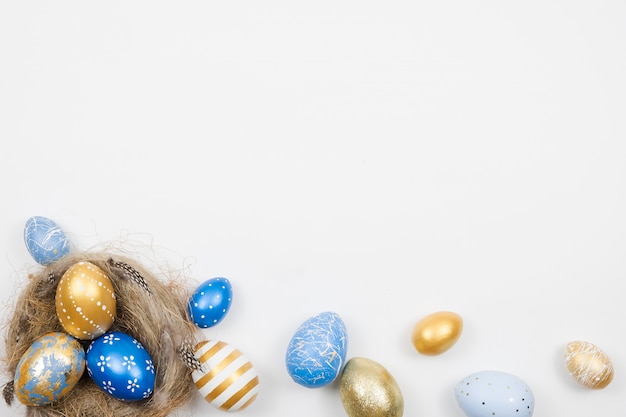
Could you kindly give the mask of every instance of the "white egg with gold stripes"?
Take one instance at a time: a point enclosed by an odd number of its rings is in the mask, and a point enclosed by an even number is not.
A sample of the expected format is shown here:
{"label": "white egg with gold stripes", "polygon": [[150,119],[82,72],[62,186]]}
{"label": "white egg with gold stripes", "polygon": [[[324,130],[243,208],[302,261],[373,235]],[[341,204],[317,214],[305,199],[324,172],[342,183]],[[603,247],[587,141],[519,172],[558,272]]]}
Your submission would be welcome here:
{"label": "white egg with gold stripes", "polygon": [[226,342],[215,340],[203,340],[195,346],[195,356],[199,360],[201,367],[192,373],[193,380],[201,395],[212,405],[222,410],[232,412],[242,410],[249,406],[257,397],[259,388],[259,377],[256,369],[243,353]]}

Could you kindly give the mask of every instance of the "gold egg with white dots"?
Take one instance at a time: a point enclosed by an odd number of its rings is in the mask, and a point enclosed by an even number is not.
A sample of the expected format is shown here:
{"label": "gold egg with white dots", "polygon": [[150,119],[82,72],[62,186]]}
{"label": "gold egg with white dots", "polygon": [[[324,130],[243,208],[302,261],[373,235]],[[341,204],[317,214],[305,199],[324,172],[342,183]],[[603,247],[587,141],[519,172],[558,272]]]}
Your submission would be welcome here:
{"label": "gold egg with white dots", "polygon": [[64,273],[57,286],[55,301],[56,310],[59,321],[66,332],[75,337],[82,340],[92,340],[104,334],[113,324],[116,314],[116,298],[111,280],[100,267],[84,260],[73,265]]}

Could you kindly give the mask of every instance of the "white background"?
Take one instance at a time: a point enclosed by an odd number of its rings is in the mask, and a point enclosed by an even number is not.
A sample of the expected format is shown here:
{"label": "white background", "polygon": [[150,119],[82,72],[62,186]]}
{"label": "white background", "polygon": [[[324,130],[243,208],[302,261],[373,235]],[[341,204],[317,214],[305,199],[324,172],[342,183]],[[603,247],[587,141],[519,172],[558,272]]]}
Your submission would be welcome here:
{"label": "white background", "polygon": [[[336,385],[311,390],[295,384],[285,371],[284,356],[290,337],[304,319],[330,309],[342,316],[349,333],[348,357],[365,356],[382,364],[394,375],[405,397],[405,416],[464,417],[453,396],[456,383],[470,373],[493,368],[518,375],[534,389],[536,417],[622,415],[626,390],[626,348],[624,286],[626,271],[626,5],[622,0],[590,1],[329,1],[303,2],[270,0],[233,2],[81,1],[0,3],[0,179],[2,186],[0,229],[0,288],[3,317],[9,317],[14,294],[36,268],[22,241],[23,225],[32,214],[50,217],[64,228],[76,250],[121,247],[194,283],[218,276],[229,277],[234,289],[233,305],[225,320],[205,333],[237,346],[255,364],[262,380],[259,397],[241,416],[345,417]],[[567,374],[562,355],[566,342],[586,339],[606,351],[615,365],[615,380],[602,391],[585,390]],[[445,354],[430,358],[417,353],[409,341],[412,328],[425,314],[449,309],[462,315],[465,326],[459,342]],[[222,414],[199,397],[181,416]],[[0,415],[23,415],[24,408],[1,404]]]}

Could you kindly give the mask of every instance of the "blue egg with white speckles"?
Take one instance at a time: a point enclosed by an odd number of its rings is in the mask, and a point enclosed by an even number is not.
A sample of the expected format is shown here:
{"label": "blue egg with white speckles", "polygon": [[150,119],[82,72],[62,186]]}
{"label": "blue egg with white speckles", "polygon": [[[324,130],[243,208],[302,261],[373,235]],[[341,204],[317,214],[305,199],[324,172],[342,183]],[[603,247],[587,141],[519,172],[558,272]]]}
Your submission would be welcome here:
{"label": "blue egg with white speckles", "polygon": [[108,332],[91,342],[86,354],[86,365],[89,376],[101,390],[117,399],[130,402],[142,400],[150,397],[154,391],[155,381],[155,367],[150,355],[138,340],[123,332]]}
{"label": "blue egg with white speckles", "polygon": [[529,386],[517,376],[499,371],[488,370],[474,373],[459,381],[455,389],[456,400],[463,412],[469,417],[531,417],[534,411],[534,395]]}
{"label": "blue egg with white speckles", "polygon": [[44,266],[60,259],[69,253],[70,249],[70,242],[63,230],[52,220],[42,216],[33,216],[27,220],[24,230],[24,238],[25,244],[29,252],[36,262]]}
{"label": "blue egg with white speckles", "polygon": [[209,328],[221,322],[228,312],[232,303],[233,292],[232,287],[228,279],[221,277],[207,280],[198,286],[189,299],[187,308],[188,314],[192,322],[200,328]]}
{"label": "blue egg with white speckles", "polygon": [[325,386],[335,380],[343,368],[346,360],[348,340],[346,327],[343,321],[337,313],[330,311],[326,311],[308,319],[299,326],[289,342],[286,355],[286,362],[287,372],[296,383],[308,388],[317,388]]}

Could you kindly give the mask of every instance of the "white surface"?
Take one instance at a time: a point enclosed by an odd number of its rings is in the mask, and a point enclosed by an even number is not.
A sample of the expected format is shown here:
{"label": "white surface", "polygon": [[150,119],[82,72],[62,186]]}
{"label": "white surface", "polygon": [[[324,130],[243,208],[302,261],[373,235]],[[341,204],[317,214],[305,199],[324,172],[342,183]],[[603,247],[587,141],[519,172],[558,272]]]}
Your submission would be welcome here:
{"label": "white surface", "polygon": [[[624,284],[626,260],[626,4],[622,1],[460,1],[428,2],[318,1],[311,4],[272,0],[235,2],[1,2],[0,7],[0,175],[3,191],[0,226],[1,312],[8,317],[13,294],[35,265],[22,243],[23,224],[30,215],[44,215],[60,223],[78,249],[120,244],[200,281],[219,275],[231,279],[235,296],[229,316],[206,335],[234,344],[257,366],[262,383],[260,397],[240,416],[345,416],[336,385],[312,391],[294,384],[286,373],[283,356],[291,334],[303,320],[326,309],[339,312],[349,329],[349,357],[364,356],[380,362],[394,375],[405,396],[405,416],[464,417],[453,396],[455,383],[470,373],[491,368],[515,374],[531,385],[536,397],[535,417],[617,415],[624,409],[626,354]],[[567,374],[561,356],[565,343],[581,338],[596,344],[614,360],[615,380],[603,391],[582,390]],[[409,341],[412,326],[423,316],[442,309],[457,311],[466,320],[463,335],[453,349],[436,358],[417,355]],[[180,415],[219,415],[200,398]],[[23,408],[1,404],[0,415],[23,415]]]}

